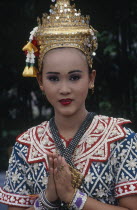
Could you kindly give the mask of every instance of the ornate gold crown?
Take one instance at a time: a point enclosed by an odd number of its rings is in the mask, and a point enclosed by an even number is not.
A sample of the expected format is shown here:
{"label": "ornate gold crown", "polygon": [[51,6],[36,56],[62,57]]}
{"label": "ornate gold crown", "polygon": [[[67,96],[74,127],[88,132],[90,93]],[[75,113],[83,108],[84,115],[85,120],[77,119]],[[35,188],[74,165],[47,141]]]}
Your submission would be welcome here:
{"label": "ornate gold crown", "polygon": [[43,14],[42,20],[38,19],[38,27],[34,28],[30,36],[29,42],[23,49],[27,53],[26,66],[24,70],[23,76],[32,76],[32,77],[36,76],[37,72],[36,68],[34,66],[36,53],[39,52],[38,63],[39,71],[41,71],[43,57],[48,51],[55,48],[68,47],[76,48],[81,50],[87,57],[88,63],[91,68],[92,66],[92,59],[95,54],[95,50],[97,49],[97,44],[96,31],[93,27],[89,25],[90,17],[86,16],[87,17],[81,16],[80,10],[76,10],[75,5],[70,5],[70,0],[56,0],[55,5],[51,5],[50,10],[50,14]]}

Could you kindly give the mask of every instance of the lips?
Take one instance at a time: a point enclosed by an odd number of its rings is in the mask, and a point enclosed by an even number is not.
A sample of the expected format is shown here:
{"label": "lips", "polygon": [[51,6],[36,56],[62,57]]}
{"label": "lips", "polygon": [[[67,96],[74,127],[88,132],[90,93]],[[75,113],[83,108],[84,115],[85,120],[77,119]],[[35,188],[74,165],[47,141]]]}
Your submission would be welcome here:
{"label": "lips", "polygon": [[58,101],[63,105],[67,105],[71,104],[73,100],[68,98],[66,99],[62,99]]}

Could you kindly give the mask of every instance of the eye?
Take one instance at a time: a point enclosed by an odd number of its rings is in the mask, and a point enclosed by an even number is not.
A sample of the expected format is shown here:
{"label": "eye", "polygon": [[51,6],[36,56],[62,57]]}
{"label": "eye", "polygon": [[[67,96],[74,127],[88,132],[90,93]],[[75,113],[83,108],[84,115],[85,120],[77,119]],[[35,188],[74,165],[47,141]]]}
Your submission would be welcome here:
{"label": "eye", "polygon": [[59,81],[59,77],[57,76],[48,76],[48,80],[53,81],[54,82]]}
{"label": "eye", "polygon": [[79,75],[71,75],[69,79],[72,81],[76,81],[80,79],[82,77]]}

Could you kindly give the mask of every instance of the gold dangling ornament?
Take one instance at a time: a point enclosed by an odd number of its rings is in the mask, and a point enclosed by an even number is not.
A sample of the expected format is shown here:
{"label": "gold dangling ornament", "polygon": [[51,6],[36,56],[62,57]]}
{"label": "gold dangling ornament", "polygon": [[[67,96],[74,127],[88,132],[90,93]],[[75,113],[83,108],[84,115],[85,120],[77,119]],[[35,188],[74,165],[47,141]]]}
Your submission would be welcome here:
{"label": "gold dangling ornament", "polygon": [[94,85],[91,85],[90,90],[91,88],[92,96],[94,93]]}
{"label": "gold dangling ornament", "polygon": [[28,76],[29,72],[29,68],[28,63],[26,63],[26,67],[25,67],[23,72],[22,75],[24,77],[26,77],[27,74]]}
{"label": "gold dangling ornament", "polygon": [[38,51],[38,48],[33,44],[36,44],[36,41],[34,40],[34,36],[37,30],[37,26],[36,28],[34,28],[32,32],[29,34],[31,34],[29,40],[29,42],[24,46],[22,50],[25,51],[26,55],[26,66],[22,74],[23,77],[36,77],[38,72],[37,68],[34,66],[35,62],[35,53],[39,52]]}
{"label": "gold dangling ornament", "polygon": [[37,69],[34,65],[32,65],[29,67],[27,63],[26,66],[22,74],[23,77],[36,77],[37,75],[38,70]]}

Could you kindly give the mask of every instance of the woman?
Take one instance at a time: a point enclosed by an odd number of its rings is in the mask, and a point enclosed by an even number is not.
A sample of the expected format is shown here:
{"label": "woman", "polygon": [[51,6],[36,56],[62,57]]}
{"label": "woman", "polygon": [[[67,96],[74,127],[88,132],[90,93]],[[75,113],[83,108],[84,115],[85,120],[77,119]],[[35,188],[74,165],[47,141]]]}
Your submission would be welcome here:
{"label": "woman", "polygon": [[[27,64],[24,75],[37,77],[40,88],[54,108],[55,115],[54,118],[28,130],[17,138],[10,160],[9,169],[7,173],[7,180],[4,189],[1,189],[1,202],[5,203],[9,205],[9,210],[34,209],[71,209],[98,210],[102,209],[109,210],[120,210],[124,209],[137,210],[137,164],[136,160],[137,154],[137,137],[135,133],[129,129],[123,127],[122,125],[131,121],[118,118],[118,119],[95,115],[94,113],[88,113],[85,107],[85,100],[89,89],[93,89],[96,74],[95,70],[90,70],[92,63],[91,53],[93,54],[96,48],[95,30],[92,28],[87,27],[87,23],[82,22],[83,18],[76,11],[74,7],[71,7],[69,1],[65,0],[58,0],[54,7],[50,16],[43,16],[43,24],[39,24],[39,29],[35,28],[31,34],[30,39],[30,43],[23,49],[27,51]],[[34,65],[35,52],[37,51],[39,46],[39,72],[36,73]]]}

